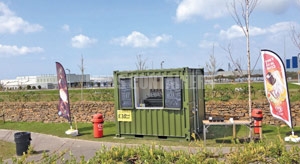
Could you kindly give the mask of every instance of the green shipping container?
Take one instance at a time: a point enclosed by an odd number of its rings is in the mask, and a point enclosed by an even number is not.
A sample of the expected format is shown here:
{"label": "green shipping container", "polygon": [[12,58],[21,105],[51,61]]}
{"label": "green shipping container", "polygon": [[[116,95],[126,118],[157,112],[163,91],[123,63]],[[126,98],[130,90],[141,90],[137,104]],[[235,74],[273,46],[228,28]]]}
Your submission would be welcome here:
{"label": "green shipping container", "polygon": [[204,88],[204,69],[193,69],[184,67],[186,68],[151,70],[127,71],[114,71],[114,80],[115,88],[114,92],[115,98],[116,130],[116,136],[119,137],[131,136],[136,137],[146,137],[173,138],[184,139],[188,141],[202,133],[202,120],[205,119],[205,106],[204,97],[205,93]]}

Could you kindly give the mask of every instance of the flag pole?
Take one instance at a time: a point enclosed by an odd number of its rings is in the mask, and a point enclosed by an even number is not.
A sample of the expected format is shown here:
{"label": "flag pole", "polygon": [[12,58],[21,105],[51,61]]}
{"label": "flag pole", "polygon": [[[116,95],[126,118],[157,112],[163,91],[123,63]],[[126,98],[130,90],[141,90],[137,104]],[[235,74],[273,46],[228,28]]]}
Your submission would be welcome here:
{"label": "flag pole", "polygon": [[292,119],[288,87],[286,76],[286,70],[283,62],[279,55],[278,55],[274,52],[270,50],[261,50],[264,80],[265,92],[270,105],[270,109],[271,113],[274,117],[283,121],[292,129],[292,135],[285,137],[285,141],[289,141],[298,142],[300,141],[300,138],[294,134]]}
{"label": "flag pole", "polygon": [[76,129],[75,131],[72,127],[72,121],[70,109],[70,102],[69,98],[68,85],[65,71],[61,63],[57,62],[56,63],[57,76],[59,95],[59,99],[58,112],[59,116],[61,116],[67,119],[70,125],[70,129],[65,132],[65,133],[69,135],[76,136],[78,135],[78,130]]}

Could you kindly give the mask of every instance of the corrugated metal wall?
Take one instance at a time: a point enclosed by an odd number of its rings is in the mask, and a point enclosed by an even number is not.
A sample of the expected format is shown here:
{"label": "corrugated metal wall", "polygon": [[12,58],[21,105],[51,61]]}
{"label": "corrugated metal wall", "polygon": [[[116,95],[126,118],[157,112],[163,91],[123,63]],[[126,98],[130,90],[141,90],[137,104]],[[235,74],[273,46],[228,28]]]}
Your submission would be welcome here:
{"label": "corrugated metal wall", "polygon": [[119,122],[120,129],[119,133],[122,134],[137,135],[160,136],[185,137],[184,129],[186,128],[185,120],[183,112],[183,110],[167,110],[163,109],[159,110],[153,109],[135,109],[133,110],[132,111],[132,122]]}
{"label": "corrugated metal wall", "polygon": [[[115,104],[117,127],[117,132],[116,136],[120,137],[125,135],[138,136],[149,136],[182,138],[186,140],[191,140],[191,133],[195,133],[202,132],[202,119],[204,119],[205,108],[204,105],[204,86],[203,69],[198,69],[180,68],[178,69],[148,70],[144,71],[121,72],[117,71],[114,72],[114,82],[118,87],[120,78],[131,78],[132,84],[134,77],[150,76],[173,77],[180,77],[182,89],[181,108],[145,109],[136,109],[135,105],[133,83],[132,86],[132,107],[123,109],[120,104],[120,97],[119,88],[115,86]],[[131,114],[131,121],[118,121],[117,110],[130,110]],[[203,85],[203,88],[198,87]]]}

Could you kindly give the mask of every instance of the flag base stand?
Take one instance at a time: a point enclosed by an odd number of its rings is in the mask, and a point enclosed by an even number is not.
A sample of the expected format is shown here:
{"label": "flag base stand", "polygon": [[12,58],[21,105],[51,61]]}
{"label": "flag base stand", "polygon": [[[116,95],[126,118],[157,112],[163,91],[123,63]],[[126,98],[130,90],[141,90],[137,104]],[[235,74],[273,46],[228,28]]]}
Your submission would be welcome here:
{"label": "flag base stand", "polygon": [[76,136],[80,135],[79,134],[78,130],[77,125],[76,117],[74,116],[75,123],[76,129],[74,129],[72,128],[72,124],[70,124],[70,129],[65,132],[67,135]]}
{"label": "flag base stand", "polygon": [[75,136],[78,136],[79,135],[78,130],[72,129],[70,129],[65,132],[67,135]]}
{"label": "flag base stand", "polygon": [[300,142],[300,137],[299,137],[296,135],[292,135],[285,137],[285,141],[299,142]]}

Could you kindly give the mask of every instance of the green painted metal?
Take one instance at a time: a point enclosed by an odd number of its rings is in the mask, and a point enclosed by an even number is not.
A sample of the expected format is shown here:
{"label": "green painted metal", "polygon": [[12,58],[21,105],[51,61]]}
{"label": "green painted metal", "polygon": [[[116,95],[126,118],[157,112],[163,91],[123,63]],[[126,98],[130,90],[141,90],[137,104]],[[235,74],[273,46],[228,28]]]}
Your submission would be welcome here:
{"label": "green painted metal", "polygon": [[[146,136],[170,138],[181,138],[190,141],[193,133],[197,136],[202,132],[202,121],[205,117],[204,86],[204,69],[193,69],[185,67],[184,68],[152,70],[128,71],[114,71],[114,80],[115,88],[114,92],[115,98],[116,128],[116,137],[129,136],[137,136],[142,137]],[[149,83],[155,80],[148,80],[147,77],[154,79],[157,78],[157,83],[160,84],[167,85],[165,79],[170,77],[180,79],[181,95],[181,107],[167,107],[167,93],[166,88],[162,87],[162,107],[138,107],[139,104],[136,99],[137,95],[139,94],[137,84],[145,78]],[[130,87],[126,92],[121,83],[127,80],[129,86],[130,83]],[[129,111],[132,116],[122,115],[117,112]],[[127,106],[121,104],[125,98],[121,97],[127,94]],[[150,89],[152,84],[148,84]],[[159,81],[163,78],[163,82]],[[142,79],[139,81],[135,79]],[[126,120],[130,118],[132,120]]]}

